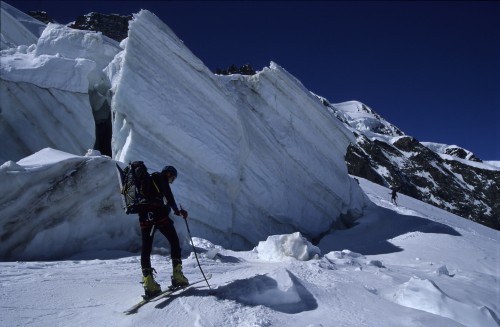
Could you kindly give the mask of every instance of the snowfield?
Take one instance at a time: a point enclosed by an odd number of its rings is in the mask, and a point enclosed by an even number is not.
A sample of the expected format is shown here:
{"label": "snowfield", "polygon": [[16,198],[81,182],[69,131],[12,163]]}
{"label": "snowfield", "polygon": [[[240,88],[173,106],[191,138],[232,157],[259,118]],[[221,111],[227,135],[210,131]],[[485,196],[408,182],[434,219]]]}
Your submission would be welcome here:
{"label": "snowfield", "polygon": [[[390,205],[389,190],[361,179],[362,188],[373,202],[357,225],[350,229],[337,231],[325,237],[316,248],[297,233],[271,237],[261,241],[252,251],[232,251],[195,236],[194,241],[203,270],[214,275],[209,281],[211,290],[204,281],[178,295],[145,305],[136,314],[124,315],[123,311],[141,299],[140,255],[121,251],[102,251],[77,254],[64,261],[0,262],[1,297],[0,322],[2,326],[225,326],[486,326],[499,326],[500,283],[498,273],[499,233],[408,197],[400,196],[401,206]],[[158,281],[165,287],[169,284],[170,266],[167,243],[163,240],[162,245],[155,249],[152,262],[158,273]],[[190,247],[185,247],[184,270],[191,282],[202,278]]]}

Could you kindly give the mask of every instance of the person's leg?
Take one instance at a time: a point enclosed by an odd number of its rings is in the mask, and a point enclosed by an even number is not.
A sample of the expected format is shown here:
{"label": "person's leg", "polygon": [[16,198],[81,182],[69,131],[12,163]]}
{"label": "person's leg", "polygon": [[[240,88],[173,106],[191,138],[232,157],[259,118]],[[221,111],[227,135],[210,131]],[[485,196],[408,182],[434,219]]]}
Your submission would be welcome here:
{"label": "person's leg", "polygon": [[151,222],[145,221],[141,221],[141,236],[142,240],[141,259],[141,265],[143,277],[142,281],[145,292],[145,296],[149,298],[153,297],[157,295],[161,292],[161,288],[159,284],[154,280],[154,275],[152,274],[156,271],[151,267],[151,259],[150,259],[154,237],[154,226]]}
{"label": "person's leg", "polygon": [[181,260],[181,249],[179,240],[173,221],[168,217],[163,219],[156,224],[157,229],[166,237],[170,245],[171,249],[171,257],[172,261]]}
{"label": "person's leg", "polygon": [[182,268],[181,250],[180,245],[179,239],[173,222],[170,218],[166,218],[156,225],[159,231],[166,237],[170,244],[171,248],[171,257],[173,270],[172,281],[172,285],[177,286],[184,286],[189,284],[188,279],[183,275]]}
{"label": "person's leg", "polygon": [[141,258],[141,266],[142,270],[151,268],[151,261],[150,257],[151,255],[154,237],[154,226],[155,225],[141,222],[141,235],[142,239]]}

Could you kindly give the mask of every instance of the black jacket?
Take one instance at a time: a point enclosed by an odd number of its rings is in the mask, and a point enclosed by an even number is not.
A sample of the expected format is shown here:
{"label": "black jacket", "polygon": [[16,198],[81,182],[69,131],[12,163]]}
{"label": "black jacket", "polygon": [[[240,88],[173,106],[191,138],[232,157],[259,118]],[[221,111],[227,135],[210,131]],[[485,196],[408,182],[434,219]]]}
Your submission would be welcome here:
{"label": "black jacket", "polygon": [[[160,193],[162,198],[166,199],[166,205],[170,211],[170,207],[176,214],[180,211],[179,210],[176,203],[171,189],[167,179],[165,176],[158,172],[154,172],[151,176],[153,181],[153,188]],[[165,202],[162,203],[165,204]]]}

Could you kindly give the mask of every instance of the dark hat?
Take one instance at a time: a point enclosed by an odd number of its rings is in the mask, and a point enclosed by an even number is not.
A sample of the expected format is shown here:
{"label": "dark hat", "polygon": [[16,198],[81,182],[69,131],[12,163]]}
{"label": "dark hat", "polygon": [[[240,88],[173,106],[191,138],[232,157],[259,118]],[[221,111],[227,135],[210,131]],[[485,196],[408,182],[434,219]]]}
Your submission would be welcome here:
{"label": "dark hat", "polygon": [[169,172],[174,176],[177,178],[177,171],[175,167],[171,166],[165,166],[162,170],[162,174]]}

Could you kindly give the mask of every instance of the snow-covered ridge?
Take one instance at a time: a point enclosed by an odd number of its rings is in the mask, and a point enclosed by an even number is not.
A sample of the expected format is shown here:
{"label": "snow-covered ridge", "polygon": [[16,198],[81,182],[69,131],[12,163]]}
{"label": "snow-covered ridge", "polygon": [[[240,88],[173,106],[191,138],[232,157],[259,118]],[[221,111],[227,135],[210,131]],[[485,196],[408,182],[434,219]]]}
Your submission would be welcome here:
{"label": "snow-covered ridge", "polygon": [[478,158],[470,151],[462,148],[456,145],[448,145],[439,143],[431,142],[420,142],[425,146],[430,149],[439,154],[460,159],[467,160],[469,164],[473,164],[473,162],[483,162]]}
{"label": "snow-covered ridge", "polygon": [[396,137],[405,135],[401,130],[386,120],[366,105],[358,101],[349,101],[341,103],[332,104],[322,96],[314,95],[318,97],[325,107],[347,126],[357,133],[361,133],[370,138],[379,138],[386,139],[392,137]]}
{"label": "snow-covered ridge", "polygon": [[500,171],[495,163],[483,162],[471,152],[458,146],[419,141],[412,136],[406,135],[397,128],[364,104],[354,101],[337,104],[332,104],[325,98],[315,95],[328,110],[356,135],[356,140],[347,148],[346,161],[350,174],[368,179],[379,184],[395,188],[401,192],[464,217],[496,229],[500,229],[500,208],[497,195],[500,190]]}

